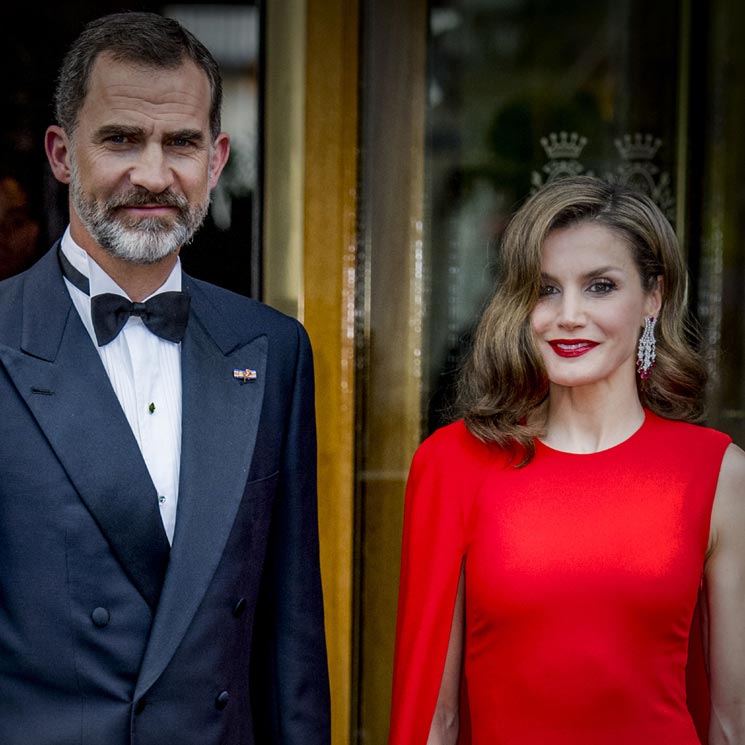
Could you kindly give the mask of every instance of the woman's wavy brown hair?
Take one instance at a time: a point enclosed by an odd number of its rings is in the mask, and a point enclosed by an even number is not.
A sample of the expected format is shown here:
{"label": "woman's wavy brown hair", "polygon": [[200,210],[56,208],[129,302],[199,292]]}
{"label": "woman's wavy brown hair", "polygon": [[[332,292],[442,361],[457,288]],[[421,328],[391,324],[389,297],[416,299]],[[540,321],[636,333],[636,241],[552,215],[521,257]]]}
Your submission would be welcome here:
{"label": "woman's wavy brown hair", "polygon": [[603,226],[623,238],[629,244],[645,290],[651,291],[662,277],[662,305],[656,329],[656,364],[646,381],[636,380],[642,405],[664,418],[697,422],[703,417],[703,393],[707,372],[689,340],[695,337],[688,315],[686,301],[687,276],[678,241],[666,217],[650,198],[625,186],[608,183],[594,177],[582,176],[560,179],[545,186],[528,199],[511,220],[501,241],[499,281],[493,296],[481,318],[459,382],[459,407],[468,430],[482,440],[522,454],[522,466],[534,457],[534,437],[540,434],[539,426],[526,424],[529,415],[548,395],[548,378],[531,329],[530,316],[540,296],[542,245],[551,230],[585,222]]}

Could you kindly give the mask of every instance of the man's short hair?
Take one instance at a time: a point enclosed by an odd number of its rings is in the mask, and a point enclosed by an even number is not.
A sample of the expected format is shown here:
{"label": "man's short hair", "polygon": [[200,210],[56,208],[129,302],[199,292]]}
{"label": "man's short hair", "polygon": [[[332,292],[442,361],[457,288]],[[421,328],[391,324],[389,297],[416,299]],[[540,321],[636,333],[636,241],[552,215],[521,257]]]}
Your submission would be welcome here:
{"label": "man's short hair", "polygon": [[89,22],[66,54],[59,72],[54,99],[56,122],[71,136],[78,123],[78,117],[88,90],[91,71],[98,56],[105,53],[117,61],[155,68],[173,69],[190,60],[206,73],[210,84],[211,98],[209,117],[212,142],[216,139],[221,129],[222,83],[218,65],[209,50],[191,33],[175,20],[154,13],[138,12],[124,12],[104,16]]}

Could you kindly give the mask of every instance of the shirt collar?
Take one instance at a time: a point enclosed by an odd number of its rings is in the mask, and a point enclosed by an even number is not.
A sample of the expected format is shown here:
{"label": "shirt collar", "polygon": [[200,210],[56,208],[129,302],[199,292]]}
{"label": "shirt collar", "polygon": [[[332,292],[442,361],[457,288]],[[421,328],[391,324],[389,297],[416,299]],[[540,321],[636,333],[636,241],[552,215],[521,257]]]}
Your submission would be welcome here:
{"label": "shirt collar", "polygon": [[[90,297],[105,293],[112,293],[127,297],[127,293],[111,278],[85,250],[76,243],[72,237],[68,225],[61,242],[61,249],[71,264],[89,280],[90,286]],[[180,258],[178,258],[171,272],[163,284],[144,301],[162,292],[173,291],[180,291],[182,287],[182,276]]]}

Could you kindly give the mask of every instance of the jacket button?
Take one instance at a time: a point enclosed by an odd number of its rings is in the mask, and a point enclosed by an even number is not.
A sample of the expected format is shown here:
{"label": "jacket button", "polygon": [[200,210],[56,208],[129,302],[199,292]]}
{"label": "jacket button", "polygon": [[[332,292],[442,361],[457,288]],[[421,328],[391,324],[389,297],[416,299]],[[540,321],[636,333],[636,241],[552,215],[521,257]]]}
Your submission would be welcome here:
{"label": "jacket button", "polygon": [[140,715],[144,711],[146,704],[145,699],[141,699],[136,702],[134,709],[134,715]]}
{"label": "jacket button", "polygon": [[229,701],[230,696],[228,691],[223,691],[216,697],[215,705],[218,710],[223,710],[227,705]]}
{"label": "jacket button", "polygon": [[233,609],[232,613],[236,618],[241,616],[245,610],[247,606],[247,601],[245,597],[241,597],[236,603]]}
{"label": "jacket button", "polygon": [[101,607],[97,607],[92,611],[91,616],[94,625],[100,628],[107,626],[110,620],[110,612],[105,608]]}

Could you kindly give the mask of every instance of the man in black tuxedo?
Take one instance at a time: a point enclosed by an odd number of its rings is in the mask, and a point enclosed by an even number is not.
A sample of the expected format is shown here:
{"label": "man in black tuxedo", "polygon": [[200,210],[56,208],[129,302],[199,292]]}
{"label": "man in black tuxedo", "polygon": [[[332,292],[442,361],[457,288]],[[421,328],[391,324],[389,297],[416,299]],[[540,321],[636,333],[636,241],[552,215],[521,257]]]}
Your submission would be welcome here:
{"label": "man in black tuxedo", "polygon": [[201,223],[229,152],[229,137],[220,131],[221,82],[217,65],[206,48],[176,22],[153,14],[125,13],[105,17],[89,24],[64,59],[56,95],[56,124],[47,130],[45,147],[54,176],[70,189],[70,226],[58,243],[31,269],[0,284],[0,741],[5,745],[169,745],[328,744],[329,699],[318,552],[313,368],[308,338],[299,323],[259,303],[183,275],[178,253]]}

